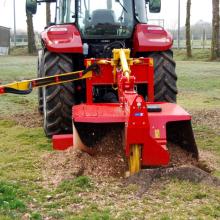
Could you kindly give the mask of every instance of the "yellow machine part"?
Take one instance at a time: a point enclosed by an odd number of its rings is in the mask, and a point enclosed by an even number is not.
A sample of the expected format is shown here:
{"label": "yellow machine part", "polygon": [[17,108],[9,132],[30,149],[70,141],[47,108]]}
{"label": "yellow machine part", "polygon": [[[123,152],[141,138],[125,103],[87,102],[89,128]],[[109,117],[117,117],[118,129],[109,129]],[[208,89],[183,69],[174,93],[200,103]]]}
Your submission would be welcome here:
{"label": "yellow machine part", "polygon": [[129,167],[130,175],[132,175],[139,172],[141,168],[141,146],[137,144],[133,145],[131,145],[130,152],[129,163]]}

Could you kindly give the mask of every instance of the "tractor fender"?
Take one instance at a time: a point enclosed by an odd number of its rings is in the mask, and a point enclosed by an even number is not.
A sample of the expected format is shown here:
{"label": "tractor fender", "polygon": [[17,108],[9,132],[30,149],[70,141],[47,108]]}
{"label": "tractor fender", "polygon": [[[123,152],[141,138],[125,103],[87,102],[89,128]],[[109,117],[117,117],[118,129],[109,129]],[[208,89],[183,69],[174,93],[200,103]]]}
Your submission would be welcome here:
{"label": "tractor fender", "polygon": [[154,25],[142,24],[137,24],[135,28],[133,40],[134,44],[133,42],[134,53],[141,52],[163,51],[165,51],[169,50],[172,47],[173,43],[173,39],[172,35],[163,28],[164,27]]}
{"label": "tractor fender", "polygon": [[83,51],[82,42],[80,34],[78,30],[74,25],[70,24],[65,24],[67,25],[55,25],[51,26],[44,30],[41,34],[41,38],[44,46],[48,51],[58,53],[82,53]]}

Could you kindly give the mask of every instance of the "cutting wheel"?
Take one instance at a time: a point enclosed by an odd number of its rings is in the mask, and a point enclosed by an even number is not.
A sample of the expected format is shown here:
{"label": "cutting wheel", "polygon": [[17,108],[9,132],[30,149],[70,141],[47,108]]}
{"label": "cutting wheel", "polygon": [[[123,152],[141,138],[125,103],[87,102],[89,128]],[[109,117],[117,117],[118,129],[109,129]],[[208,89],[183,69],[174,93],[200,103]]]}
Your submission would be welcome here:
{"label": "cutting wheel", "polygon": [[129,167],[129,170],[131,175],[139,172],[141,168],[141,146],[137,144],[133,145],[132,145],[130,149]]}

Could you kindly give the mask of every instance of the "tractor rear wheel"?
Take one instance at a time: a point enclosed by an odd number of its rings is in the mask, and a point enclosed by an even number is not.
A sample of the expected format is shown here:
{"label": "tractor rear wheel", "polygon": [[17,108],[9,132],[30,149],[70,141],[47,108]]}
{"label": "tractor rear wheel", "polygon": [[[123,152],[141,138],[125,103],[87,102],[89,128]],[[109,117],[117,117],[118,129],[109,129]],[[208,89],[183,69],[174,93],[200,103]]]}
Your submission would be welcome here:
{"label": "tractor rear wheel", "polygon": [[154,89],[155,101],[162,101],[174,103],[176,102],[176,96],[178,92],[176,83],[177,81],[177,76],[175,71],[176,65],[175,61],[173,59],[173,55],[172,51],[168,51],[158,52],[154,52],[149,55],[150,58],[151,56],[154,60]]}
{"label": "tractor rear wheel", "polygon": [[[72,132],[72,117],[71,119],[72,111],[72,107],[74,104],[74,90],[73,83],[66,83],[61,85],[49,86],[43,88],[43,97],[44,119],[44,129],[45,133],[49,138],[56,134]],[[52,53],[47,51],[44,55],[44,72],[45,76],[52,76],[54,75],[73,71],[73,62],[70,55],[66,54],[60,54]]]}

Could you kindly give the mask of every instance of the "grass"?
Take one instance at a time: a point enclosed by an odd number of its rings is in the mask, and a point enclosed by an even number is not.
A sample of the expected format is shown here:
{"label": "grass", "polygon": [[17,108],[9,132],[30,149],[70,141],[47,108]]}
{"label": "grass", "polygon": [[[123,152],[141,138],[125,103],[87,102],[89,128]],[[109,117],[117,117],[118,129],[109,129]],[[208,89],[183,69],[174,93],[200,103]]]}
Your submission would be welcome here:
{"label": "grass", "polygon": [[28,50],[27,46],[16,46],[18,47],[14,47],[10,49],[10,55],[13,56],[28,56]]}
{"label": "grass", "polygon": [[[31,128],[19,125],[15,119],[16,114],[32,113],[37,111],[37,97],[35,92],[27,96],[4,95],[0,97],[0,191],[0,219],[20,219],[25,216],[37,220],[44,219],[48,217],[52,219],[78,219],[82,220],[91,219],[145,219],[220,219],[220,190],[214,187],[198,184],[194,184],[184,181],[180,181],[173,179],[167,182],[157,183],[147,192],[140,197],[136,195],[138,189],[138,185],[122,186],[120,180],[110,180],[106,182],[99,182],[86,176],[79,177],[75,179],[63,181],[58,187],[54,188],[44,187],[42,179],[42,170],[43,156],[51,152],[51,142],[44,136],[43,129],[39,125]],[[213,62],[177,61],[177,70],[179,78],[178,84],[179,90],[178,101],[182,106],[191,111],[220,109],[220,87],[220,62]],[[36,57],[0,57],[0,80],[4,83],[25,78],[35,77]],[[215,163],[219,164],[220,158],[220,142],[219,131],[207,126],[194,124],[194,129],[199,147],[215,154]],[[216,169],[215,175],[220,177],[220,169]],[[178,55],[180,60],[182,55]]]}
{"label": "grass", "polygon": [[23,213],[26,209],[26,207],[24,203],[19,197],[23,197],[25,195],[21,192],[20,192],[18,187],[14,184],[9,183],[5,182],[0,182],[0,211],[1,209],[3,213],[9,211],[11,215],[13,215],[13,211],[16,210],[19,212]]}
{"label": "grass", "polygon": [[182,60],[187,61],[191,60],[194,61],[209,61],[210,59],[210,49],[192,49],[192,58],[187,58],[186,55],[186,50],[184,49],[176,49],[172,50],[174,51],[174,56],[176,61],[184,61]]}
{"label": "grass", "polygon": [[219,62],[198,62],[192,61],[184,62],[186,61],[181,61],[177,63],[178,82],[178,86],[180,95],[178,96],[178,100],[180,104],[188,108],[195,108],[199,109],[206,108],[213,108],[220,107],[220,86],[219,88],[220,82],[220,75]]}
{"label": "grass", "polygon": [[61,184],[57,189],[57,192],[81,192],[81,191],[83,192],[91,188],[92,186],[90,178],[86,176],[80,176],[74,179],[75,180],[63,181]]}

